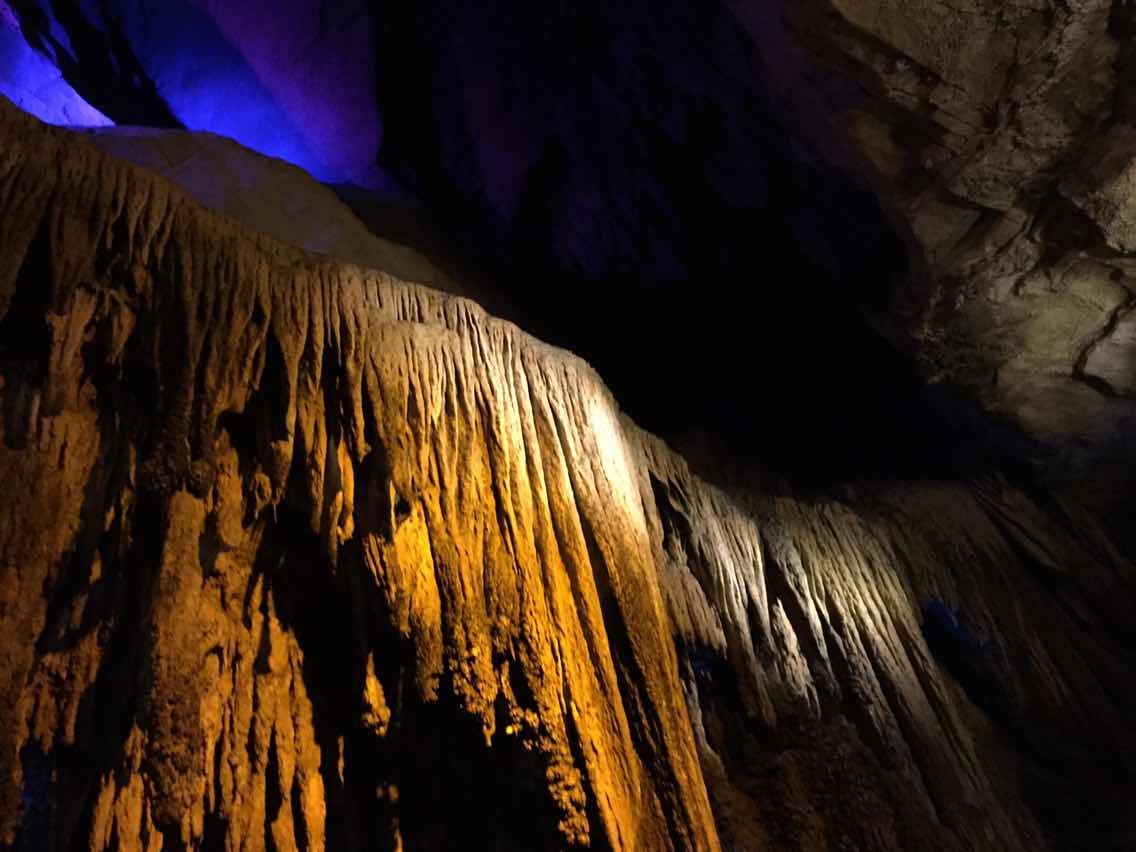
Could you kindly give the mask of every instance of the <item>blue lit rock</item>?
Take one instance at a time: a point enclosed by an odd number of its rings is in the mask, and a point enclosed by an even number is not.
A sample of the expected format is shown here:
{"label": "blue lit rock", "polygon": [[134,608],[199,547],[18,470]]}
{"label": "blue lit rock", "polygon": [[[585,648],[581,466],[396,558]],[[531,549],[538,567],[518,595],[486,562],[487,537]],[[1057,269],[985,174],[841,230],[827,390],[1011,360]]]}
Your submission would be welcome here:
{"label": "blue lit rock", "polygon": [[88,127],[107,125],[113,123],[79,96],[54,63],[31,47],[20,32],[18,20],[6,3],[0,1],[0,93],[22,109],[51,124]]}

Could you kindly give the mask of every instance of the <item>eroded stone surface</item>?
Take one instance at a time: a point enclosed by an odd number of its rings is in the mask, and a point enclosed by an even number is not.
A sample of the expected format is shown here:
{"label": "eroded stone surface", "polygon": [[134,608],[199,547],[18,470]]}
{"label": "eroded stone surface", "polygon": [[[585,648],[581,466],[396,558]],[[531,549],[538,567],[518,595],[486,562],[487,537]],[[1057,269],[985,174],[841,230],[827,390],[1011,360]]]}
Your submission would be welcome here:
{"label": "eroded stone surface", "polygon": [[448,272],[415,249],[372,233],[332,191],[295,165],[260,154],[226,138],[209,133],[129,127],[89,130],[91,141],[102,150],[164,176],[205,207],[236,218],[250,229],[288,244],[366,268],[381,269],[407,281],[467,296]]}
{"label": "eroded stone surface", "polygon": [[[731,496],[694,477],[679,457],[628,421],[589,366],[488,316],[472,303],[280,245],[200,208],[166,183],[1,105],[0,119],[0,350],[2,419],[0,541],[0,843],[23,848],[472,848],[1035,849],[1090,821],[1103,758],[1132,771],[1132,664],[1119,649],[1130,636],[1133,570],[1078,511],[1001,485],[873,487],[840,503]],[[945,640],[931,638],[937,605],[948,612]],[[1119,295],[1103,285],[1088,291],[1105,304]],[[1099,837],[1125,827],[1095,818]]]}
{"label": "eroded stone surface", "polygon": [[[908,229],[915,266],[910,288],[899,294],[885,323],[907,314],[904,328],[931,379],[960,383],[1036,445],[1028,454],[1054,479],[1076,484],[1108,478],[1118,465],[1130,471],[1136,419],[1131,380],[1136,350],[1124,323],[1133,297],[1134,222],[1132,60],[1133,6],[1121,0],[938,3],[819,0],[789,8],[794,43],[808,58],[813,78],[800,75],[784,85],[787,91],[815,87],[817,78],[856,80],[822,101],[829,117],[814,108],[811,120],[826,122],[856,155],[851,159]],[[1123,487],[1096,489],[1107,512],[1118,512],[1132,492]]]}

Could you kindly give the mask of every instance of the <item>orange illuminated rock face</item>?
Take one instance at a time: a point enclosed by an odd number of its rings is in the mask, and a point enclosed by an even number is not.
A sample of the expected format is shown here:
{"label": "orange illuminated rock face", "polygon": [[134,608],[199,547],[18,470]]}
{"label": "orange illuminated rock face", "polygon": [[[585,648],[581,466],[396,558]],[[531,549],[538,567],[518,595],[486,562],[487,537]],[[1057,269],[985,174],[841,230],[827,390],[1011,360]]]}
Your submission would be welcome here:
{"label": "orange illuminated rock face", "polygon": [[[0,105],[0,481],[0,845],[24,849],[276,848],[1037,849],[1063,829],[1043,811],[1050,795],[1078,804],[1071,782],[1036,769],[1052,762],[1085,775],[1105,753],[1119,765],[1132,757],[1133,668],[1119,650],[1132,600],[1132,570],[1072,507],[1036,503],[1004,485],[877,487],[841,503],[726,494],[700,480],[665,446],[630,423],[589,366],[458,299],[276,244],[200,208],[163,181]],[[979,649],[956,666],[923,636],[924,611],[936,600],[961,613]]]}

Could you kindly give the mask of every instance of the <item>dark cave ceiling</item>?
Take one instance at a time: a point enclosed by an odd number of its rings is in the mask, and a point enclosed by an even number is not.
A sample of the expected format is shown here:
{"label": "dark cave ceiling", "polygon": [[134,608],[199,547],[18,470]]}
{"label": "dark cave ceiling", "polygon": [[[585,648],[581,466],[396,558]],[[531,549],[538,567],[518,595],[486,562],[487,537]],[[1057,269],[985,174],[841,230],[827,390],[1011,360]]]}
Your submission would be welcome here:
{"label": "dark cave ceiling", "polygon": [[361,208],[425,209],[466,275],[487,283],[477,291],[489,308],[593,362],[637,417],[671,435],[706,434],[735,454],[763,439],[799,450],[797,464],[859,463],[868,456],[893,459],[897,442],[939,430],[894,426],[894,411],[916,405],[916,379],[896,352],[860,320],[861,308],[885,306],[905,261],[903,248],[884,224],[872,195],[821,162],[783,120],[754,41],[724,5],[697,9],[691,4],[549,4],[437,2],[380,6],[298,0],[283,14],[278,4],[12,2],[27,41],[54,60],[79,96],[114,122],[214,131],[298,164],[340,189]]}
{"label": "dark cave ceiling", "polygon": [[964,70],[965,23],[924,3],[868,21],[856,3],[673,3],[473,4],[447,0],[400,4],[307,1],[229,4],[207,0],[9,0],[4,9],[5,93],[47,120],[75,124],[110,122],[214,131],[299,165],[337,190],[376,232],[434,255],[489,309],[592,361],[635,417],[688,449],[822,479],[899,474],[957,474],[1008,460],[1047,458],[1078,475],[1097,458],[1125,453],[1131,405],[1107,380],[1124,382],[1128,351],[1111,339],[1116,301],[1102,294],[1058,370],[1069,300],[1005,304],[986,294],[971,308],[969,291],[1001,276],[1011,257],[1037,252],[1013,277],[1069,267],[1100,240],[1068,237],[1064,207],[1041,201],[1010,203],[1018,191],[1043,200],[1048,192],[1033,137],[996,117],[1008,109],[1051,137],[1059,124],[1073,140],[1106,114],[1101,95],[1123,75],[1122,54],[1110,46],[1119,24],[1107,5],[1047,15],[1022,12],[1012,23],[1025,34],[1010,54],[992,17]]}

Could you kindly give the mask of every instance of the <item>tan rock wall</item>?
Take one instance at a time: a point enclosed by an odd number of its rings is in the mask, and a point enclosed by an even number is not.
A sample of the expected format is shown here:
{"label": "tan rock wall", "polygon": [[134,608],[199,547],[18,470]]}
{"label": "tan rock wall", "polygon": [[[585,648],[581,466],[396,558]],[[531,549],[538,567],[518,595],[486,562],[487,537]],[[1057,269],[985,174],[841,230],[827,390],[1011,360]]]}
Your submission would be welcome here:
{"label": "tan rock wall", "polygon": [[[1037,848],[1043,841],[1037,794],[1024,780],[1035,747],[1079,767],[1102,755],[1131,756],[1131,666],[1117,649],[1132,593],[1132,570],[1080,514],[997,485],[871,488],[844,503],[730,496],[695,477],[678,457],[627,420],[591,368],[461,300],[277,245],[203,210],[162,181],[0,105],[0,481],[0,844],[23,848],[679,848]],[[984,644],[969,685],[933,655],[920,630],[923,608],[934,599],[960,609]],[[1039,739],[1022,746],[1014,726]]]}

